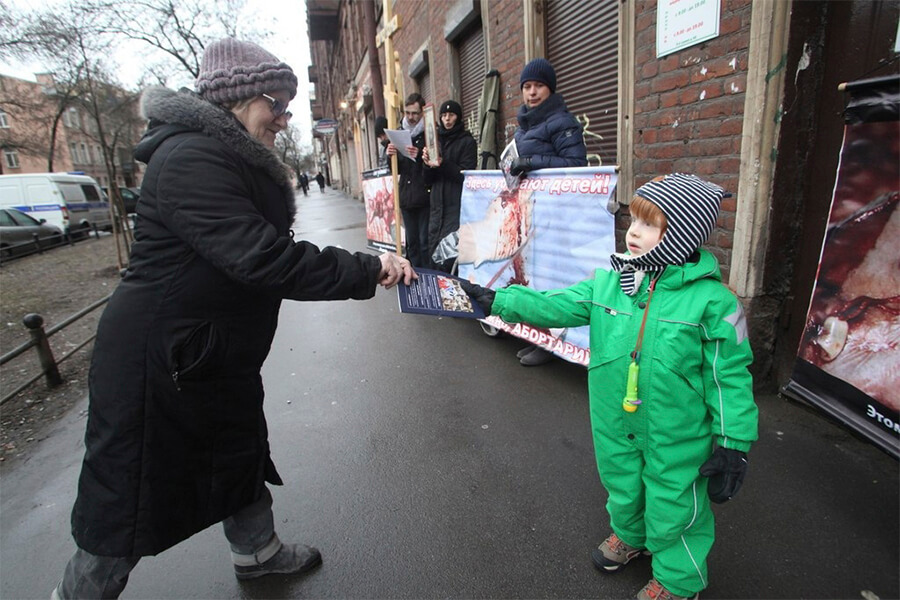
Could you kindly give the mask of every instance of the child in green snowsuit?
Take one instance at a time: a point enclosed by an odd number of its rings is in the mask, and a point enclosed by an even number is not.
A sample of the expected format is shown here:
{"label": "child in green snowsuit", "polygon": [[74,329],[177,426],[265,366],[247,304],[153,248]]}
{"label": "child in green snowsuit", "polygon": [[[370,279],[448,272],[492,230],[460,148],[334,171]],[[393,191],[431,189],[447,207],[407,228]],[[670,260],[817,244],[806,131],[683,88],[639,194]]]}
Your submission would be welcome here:
{"label": "child in green snowsuit", "polygon": [[464,287],[487,311],[509,322],[526,322],[539,327],[576,327],[590,324],[589,395],[596,460],[601,480],[608,493],[607,507],[612,533],[591,555],[597,569],[616,572],[632,559],[652,552],[653,577],[637,598],[659,600],[694,597],[707,586],[707,557],[714,540],[714,519],[709,500],[724,502],[739,490],[746,470],[746,453],[757,436],[757,415],[748,368],[752,358],[741,302],[722,283],[718,262],[712,254],[699,248],[714,228],[724,191],[693,175],[673,174],[657,178],[638,189],[630,206],[632,221],[625,238],[628,252],[611,256],[612,271],[597,270],[593,278],[561,290],[539,291],[519,286],[493,291],[467,282]]}

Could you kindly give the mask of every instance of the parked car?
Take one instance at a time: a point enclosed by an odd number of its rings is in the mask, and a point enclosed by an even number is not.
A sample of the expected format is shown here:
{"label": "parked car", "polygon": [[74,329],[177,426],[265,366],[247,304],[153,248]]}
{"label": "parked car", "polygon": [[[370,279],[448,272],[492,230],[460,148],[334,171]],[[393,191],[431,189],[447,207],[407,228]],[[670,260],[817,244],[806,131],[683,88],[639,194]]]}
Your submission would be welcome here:
{"label": "parked car", "polygon": [[46,223],[44,219],[38,220],[18,210],[9,208],[0,210],[0,253],[4,258],[15,254],[26,253],[34,249],[34,234],[37,234],[41,244],[48,246],[63,243],[63,233],[60,228]]}
{"label": "parked car", "polygon": [[[126,214],[131,214],[136,212],[136,206],[140,196],[140,192],[139,188],[125,187],[118,187],[123,200]],[[109,191],[108,187],[101,187],[105,195],[109,198]]]}

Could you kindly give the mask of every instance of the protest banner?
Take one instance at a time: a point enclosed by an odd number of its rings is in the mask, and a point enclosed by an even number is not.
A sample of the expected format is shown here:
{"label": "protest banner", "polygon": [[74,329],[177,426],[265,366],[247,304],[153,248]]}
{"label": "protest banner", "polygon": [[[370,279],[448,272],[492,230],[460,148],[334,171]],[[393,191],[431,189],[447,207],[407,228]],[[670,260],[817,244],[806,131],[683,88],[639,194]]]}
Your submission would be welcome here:
{"label": "protest banner", "polygon": [[[390,168],[381,168],[364,171],[362,184],[366,213],[366,230],[367,244],[369,248],[385,251],[395,251],[397,246],[395,236],[395,214],[393,200],[393,187]],[[406,240],[401,223],[401,240]]]}
{"label": "protest banner", "polygon": [[786,394],[810,403],[855,430],[895,457],[900,456],[900,268],[900,212],[897,208],[900,197],[900,138],[897,121],[900,110],[899,77],[845,84],[852,97],[845,113],[844,138],[826,231],[806,321],[791,379],[784,389]]}
{"label": "protest banner", "polygon": [[[458,271],[460,277],[485,286],[497,288],[517,283],[540,290],[564,288],[590,277],[597,268],[609,269],[609,256],[615,251],[614,215],[607,210],[617,182],[615,166],[533,170],[515,189],[509,190],[502,171],[466,171],[461,201],[460,228],[458,234]],[[484,322],[540,346],[569,361],[587,366],[590,359],[588,326],[568,329],[541,329],[524,323],[511,325],[492,315]]]}

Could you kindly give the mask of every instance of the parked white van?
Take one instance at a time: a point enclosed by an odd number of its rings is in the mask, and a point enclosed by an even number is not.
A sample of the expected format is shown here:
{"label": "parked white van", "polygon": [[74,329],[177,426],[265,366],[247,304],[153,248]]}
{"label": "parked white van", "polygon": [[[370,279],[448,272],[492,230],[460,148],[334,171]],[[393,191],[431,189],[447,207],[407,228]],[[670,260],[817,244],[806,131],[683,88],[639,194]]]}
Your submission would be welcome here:
{"label": "parked white van", "polygon": [[17,209],[37,219],[58,227],[67,233],[87,232],[94,226],[102,230],[111,230],[111,222],[109,212],[109,205],[96,181],[89,176],[63,173],[37,173],[28,174],[0,175],[0,207]]}

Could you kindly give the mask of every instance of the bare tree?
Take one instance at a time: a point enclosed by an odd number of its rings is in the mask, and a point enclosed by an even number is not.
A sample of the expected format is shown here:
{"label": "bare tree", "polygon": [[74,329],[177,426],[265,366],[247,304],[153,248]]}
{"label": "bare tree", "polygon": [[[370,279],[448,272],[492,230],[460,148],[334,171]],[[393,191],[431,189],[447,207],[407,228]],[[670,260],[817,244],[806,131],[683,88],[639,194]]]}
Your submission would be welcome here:
{"label": "bare tree", "polygon": [[[214,2],[207,0],[79,0],[83,9],[102,18],[102,33],[120,39],[134,40],[145,43],[158,52],[161,59],[148,58],[146,65],[148,72],[156,82],[165,84],[173,73],[172,65],[178,65],[178,70],[187,74],[193,79],[198,76],[203,52],[207,43],[225,36],[237,37],[245,0],[225,0]],[[266,33],[255,31],[253,37],[265,37]]]}
{"label": "bare tree", "polygon": [[302,172],[312,170],[315,165],[315,158],[311,148],[302,146],[301,143],[301,132],[295,127],[289,125],[287,129],[283,130],[277,137],[275,143],[275,152],[283,162],[291,168],[298,179]]}

